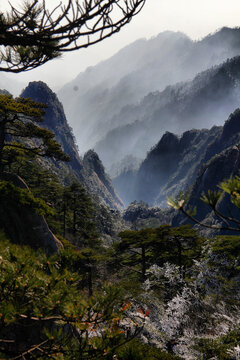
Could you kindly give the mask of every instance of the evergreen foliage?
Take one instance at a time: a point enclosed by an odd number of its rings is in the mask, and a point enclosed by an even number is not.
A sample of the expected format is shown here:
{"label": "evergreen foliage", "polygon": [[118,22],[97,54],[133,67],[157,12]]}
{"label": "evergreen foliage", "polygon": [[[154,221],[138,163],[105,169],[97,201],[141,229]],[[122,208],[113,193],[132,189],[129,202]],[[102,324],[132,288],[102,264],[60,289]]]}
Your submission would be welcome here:
{"label": "evergreen foliage", "polygon": [[[24,152],[39,156],[53,157],[59,160],[68,161],[69,157],[61,150],[61,146],[54,140],[54,134],[50,131],[39,126],[38,123],[43,121],[43,109],[45,105],[35,102],[29,99],[19,98],[14,99],[11,95],[0,94],[0,172],[3,172],[4,165],[8,165],[16,159],[18,155]],[[15,153],[10,149],[16,149]]]}
{"label": "evergreen foliage", "polygon": [[199,339],[196,344],[195,349],[199,351],[203,355],[206,360],[215,358],[219,360],[230,360],[239,358],[240,350],[239,344],[240,340],[240,329],[235,330],[231,331],[227,334],[216,339]]}
{"label": "evergreen foliage", "polygon": [[[80,275],[74,264],[78,255],[72,249],[64,250],[49,259],[44,253],[37,253],[27,247],[12,245],[1,231],[0,238],[0,284],[1,288],[0,299],[0,334],[1,338],[0,349],[1,358],[20,358],[87,359],[110,359],[118,347],[136,335],[141,329],[141,320],[128,319],[122,306],[123,299],[119,290],[111,286],[103,288],[94,297],[88,298],[85,293],[79,290]],[[126,339],[124,335],[123,319],[131,323],[133,329],[131,337]]]}
{"label": "evergreen foliage", "polygon": [[24,207],[26,207],[41,215],[50,214],[54,213],[52,210],[42,199],[34,197],[34,195],[27,189],[23,189],[14,185],[10,182],[1,180],[0,183],[0,202],[1,206],[0,212],[9,209],[7,208],[16,207],[20,210]]}
{"label": "evergreen foliage", "polygon": [[115,244],[114,245],[116,266],[126,270],[129,274],[134,273],[138,273],[143,283],[146,279],[146,272],[149,267],[155,264],[161,266],[167,262],[177,265],[183,273],[188,268],[192,266],[194,260],[200,259],[202,248],[205,240],[194,230],[189,226],[182,226],[177,228],[173,228],[168,225],[163,225],[154,229],[150,228],[137,231],[129,230],[120,233],[121,241]]}
{"label": "evergreen foliage", "polygon": [[119,360],[173,360],[181,360],[181,358],[180,357],[169,354],[159,349],[154,348],[147,344],[143,344],[137,339],[132,340],[130,343],[123,346],[117,351],[118,357]]}

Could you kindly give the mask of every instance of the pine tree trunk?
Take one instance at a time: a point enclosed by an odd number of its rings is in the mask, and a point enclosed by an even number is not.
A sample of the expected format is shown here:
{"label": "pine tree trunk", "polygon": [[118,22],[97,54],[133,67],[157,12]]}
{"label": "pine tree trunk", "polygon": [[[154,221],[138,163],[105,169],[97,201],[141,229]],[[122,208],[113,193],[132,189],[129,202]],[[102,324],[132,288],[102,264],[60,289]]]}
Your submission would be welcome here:
{"label": "pine tree trunk", "polygon": [[180,273],[182,273],[182,245],[180,240],[178,238],[177,240],[178,256],[178,264],[180,268]]}
{"label": "pine tree trunk", "polygon": [[142,249],[142,281],[143,283],[146,279],[146,258],[145,247],[143,244]]}
{"label": "pine tree trunk", "polygon": [[66,206],[64,202],[63,213],[63,236],[65,239],[66,233]]}
{"label": "pine tree trunk", "polygon": [[89,265],[88,270],[88,290],[89,296],[92,296],[93,294],[92,279],[92,270],[91,265]]}
{"label": "pine tree trunk", "polygon": [[3,172],[3,152],[5,141],[5,130],[6,122],[3,118],[0,122],[0,176]]}

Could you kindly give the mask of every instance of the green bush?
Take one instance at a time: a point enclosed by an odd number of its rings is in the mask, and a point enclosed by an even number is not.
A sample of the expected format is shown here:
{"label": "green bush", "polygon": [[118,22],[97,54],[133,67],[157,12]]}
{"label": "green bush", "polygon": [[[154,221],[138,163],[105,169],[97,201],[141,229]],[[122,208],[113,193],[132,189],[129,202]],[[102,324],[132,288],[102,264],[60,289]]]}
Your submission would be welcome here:
{"label": "green bush", "polygon": [[127,344],[121,347],[117,353],[118,359],[121,360],[181,360],[181,358],[177,356],[172,355],[159,349],[153,347],[147,344],[143,344],[140,340],[136,339],[134,339],[134,340]]}

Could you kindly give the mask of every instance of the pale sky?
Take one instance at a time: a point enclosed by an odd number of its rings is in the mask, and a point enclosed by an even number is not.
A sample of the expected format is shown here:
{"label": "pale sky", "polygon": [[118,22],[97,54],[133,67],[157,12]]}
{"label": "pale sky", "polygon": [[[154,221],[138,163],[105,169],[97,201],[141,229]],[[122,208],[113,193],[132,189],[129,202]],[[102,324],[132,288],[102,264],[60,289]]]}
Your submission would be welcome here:
{"label": "pale sky", "polygon": [[[55,91],[66,83],[74,78],[81,72],[85,70],[88,66],[92,66],[105,59],[111,56],[123,47],[136,40],[143,37],[148,38],[153,37],[165,30],[182,31],[193,39],[200,39],[210,33],[224,26],[235,27],[240,25],[240,0],[146,0],[146,4],[140,13],[126,26],[117,34],[108,39],[103,42],[86,49],[79,50],[69,54],[65,55],[60,59],[51,61],[39,68],[22,74],[7,74],[7,76],[18,80],[27,84],[29,81],[38,80],[44,81]],[[0,0],[0,11],[6,9],[7,0]],[[58,0],[46,0],[46,3],[52,4]],[[10,2],[14,5],[20,2],[20,0],[13,0]]]}

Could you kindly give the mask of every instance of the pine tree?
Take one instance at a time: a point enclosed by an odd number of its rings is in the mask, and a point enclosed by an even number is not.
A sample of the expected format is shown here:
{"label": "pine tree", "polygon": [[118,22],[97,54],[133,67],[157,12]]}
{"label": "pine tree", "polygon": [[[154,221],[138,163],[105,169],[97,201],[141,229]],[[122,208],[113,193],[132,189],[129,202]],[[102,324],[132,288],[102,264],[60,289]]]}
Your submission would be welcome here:
{"label": "pine tree", "polygon": [[[34,358],[45,359],[81,359],[85,360],[96,359],[111,359],[119,346],[123,345],[140,333],[143,323],[140,319],[129,319],[124,307],[124,299],[120,290],[112,286],[102,288],[100,292],[89,298],[84,291],[79,290],[79,284],[82,275],[76,267],[78,254],[70,248],[63,250],[48,259],[44,253],[34,251],[29,248],[11,244],[0,230],[0,357],[4,359],[14,358],[19,359],[30,359]],[[123,322],[131,323],[132,329],[131,336],[126,340]]]}
{"label": "pine tree", "polygon": [[[64,161],[68,161],[69,157],[65,155],[60,146],[54,139],[54,134],[50,131],[37,125],[42,122],[44,113],[43,108],[45,107],[43,104],[37,103],[29,99],[19,98],[14,99],[11,95],[6,95],[0,94],[0,175],[3,171],[4,167],[15,160],[19,153],[16,150],[26,153],[30,153],[36,156],[49,157]],[[15,148],[15,153],[9,153]]]}

